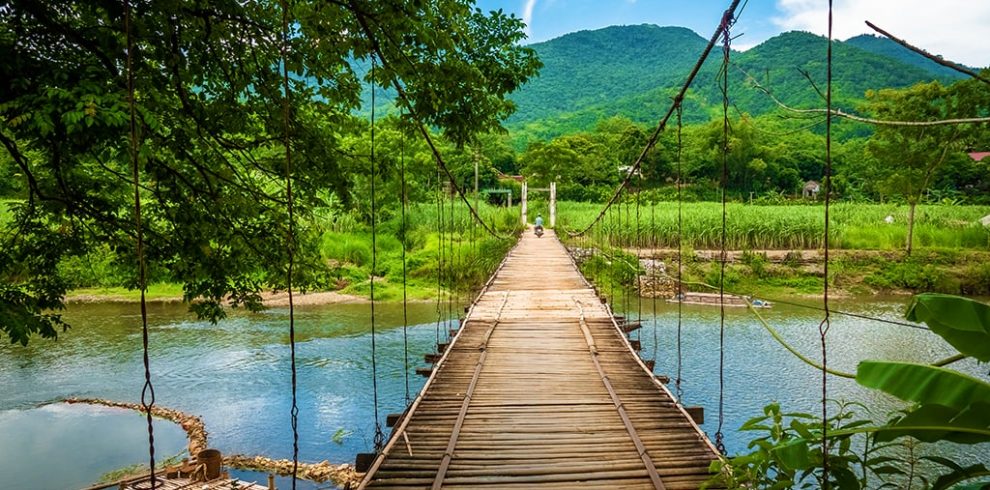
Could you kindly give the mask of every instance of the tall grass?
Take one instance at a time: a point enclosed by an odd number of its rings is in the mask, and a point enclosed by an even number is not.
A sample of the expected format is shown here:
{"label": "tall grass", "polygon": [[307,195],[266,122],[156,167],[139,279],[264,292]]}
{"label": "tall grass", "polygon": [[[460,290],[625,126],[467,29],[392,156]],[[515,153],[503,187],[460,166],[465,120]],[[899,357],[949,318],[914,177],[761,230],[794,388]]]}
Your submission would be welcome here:
{"label": "tall grass", "polygon": [[[731,203],[726,208],[726,247],[730,249],[816,249],[824,246],[824,208],[820,205],[761,206]],[[898,250],[906,245],[908,207],[900,205],[841,203],[832,205],[830,213],[830,246],[843,249]],[[990,206],[924,205],[917,208],[914,231],[916,247],[982,250],[990,250],[990,229],[980,224],[979,219],[990,214]],[[615,205],[593,232],[619,246],[637,246],[676,247],[678,243],[678,205],[673,202],[639,205],[637,226],[635,201]],[[698,249],[712,249],[721,247],[722,207],[719,202],[682,203],[682,244]],[[601,209],[601,204],[562,202],[558,206],[558,226],[570,230],[581,229],[591,222]],[[889,216],[893,218],[892,224],[884,220]]]}
{"label": "tall grass", "polygon": [[375,268],[372,272],[372,240],[370,226],[336,216],[331,217],[334,223],[355,223],[346,231],[335,231],[336,227],[314,223],[317,229],[327,230],[321,234],[320,252],[335,270],[339,286],[346,293],[366,295],[370,292],[370,274],[375,276],[376,298],[401,300],[403,275],[402,252],[405,244],[407,294],[416,299],[432,298],[437,294],[439,273],[439,294],[443,295],[472,289],[484,283],[514,242],[513,238],[520,228],[517,208],[502,208],[482,203],[478,212],[483,220],[505,239],[493,237],[478,225],[463,202],[448,199],[440,203],[417,203],[409,206],[404,230],[401,216],[397,212],[388,220],[378,223],[377,230]]}

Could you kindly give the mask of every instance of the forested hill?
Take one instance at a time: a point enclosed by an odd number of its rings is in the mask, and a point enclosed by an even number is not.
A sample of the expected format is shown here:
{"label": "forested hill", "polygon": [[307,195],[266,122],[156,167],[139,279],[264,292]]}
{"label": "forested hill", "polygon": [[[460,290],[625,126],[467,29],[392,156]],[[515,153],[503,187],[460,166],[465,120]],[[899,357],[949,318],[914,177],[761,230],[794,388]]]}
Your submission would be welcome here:
{"label": "forested hill", "polygon": [[[581,31],[532,45],[545,65],[538,76],[512,95],[519,109],[506,123],[516,138],[540,139],[591,128],[603,117],[621,115],[641,123],[655,123],[706,45],[707,40],[685,27],[631,26],[614,26],[592,31]],[[826,38],[804,32],[787,32],[744,52],[732,52],[732,67],[729,72],[730,95],[736,110],[758,115],[776,109],[772,100],[746,81],[747,77],[756,79],[789,105],[797,107],[821,107],[822,101],[802,71],[806,73],[824,90]],[[868,89],[896,88],[934,79],[953,81],[960,77],[886,39],[860,36],[835,45],[834,85],[839,106],[854,109]],[[721,62],[721,50],[716,48],[696,81],[686,104],[685,118],[690,121],[706,120],[722,103],[715,76]]]}
{"label": "forested hill", "polygon": [[936,63],[888,39],[868,34],[863,34],[846,40],[845,43],[870,52],[892,58],[936,74],[943,80],[955,80],[964,77],[956,71]]}

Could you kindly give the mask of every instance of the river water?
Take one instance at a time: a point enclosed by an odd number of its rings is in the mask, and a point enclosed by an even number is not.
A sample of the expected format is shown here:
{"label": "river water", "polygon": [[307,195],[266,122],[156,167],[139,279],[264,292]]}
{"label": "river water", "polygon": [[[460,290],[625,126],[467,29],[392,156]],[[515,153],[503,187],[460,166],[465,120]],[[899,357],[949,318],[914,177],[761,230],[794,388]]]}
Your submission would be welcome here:
{"label": "river water", "polygon": [[[28,347],[0,345],[0,484],[0,488],[45,490],[84,487],[106,472],[147,460],[147,437],[141,416],[125,411],[50,403],[65,397],[89,397],[138,402],[143,381],[140,322],[136,304],[74,304],[65,314],[73,328],[54,341],[34,339]],[[235,312],[216,325],[197,320],[180,304],[149,305],[152,371],[157,404],[203,417],[211,445],[224,452],[291,458],[288,309],[277,308],[258,314]],[[367,303],[300,307],[296,311],[300,458],[305,461],[353,462],[355,453],[371,451],[374,432],[372,369],[377,369],[379,416],[404,409],[406,385],[401,304],[377,304],[376,358],[372,359],[369,311]],[[744,309],[729,308],[726,315],[725,340],[723,431],[729,453],[743,451],[750,435],[735,431],[745,420],[761,414],[763,406],[776,399],[786,410],[816,412],[821,395],[820,374],[783,350]],[[857,361],[867,359],[930,361],[949,356],[953,350],[931,332],[836,315],[829,336],[829,364],[837,369],[854,372]],[[684,403],[705,406],[705,430],[712,435],[718,428],[719,372],[719,310],[711,307],[684,306],[681,317],[682,383]],[[628,305],[628,316],[642,316],[644,327],[632,336],[643,341],[643,358],[653,358],[656,345],[657,372],[675,377],[678,307],[659,302],[654,323],[652,300]],[[422,353],[433,351],[438,334],[436,304],[417,303],[408,305],[409,389],[413,397],[425,381],[411,371],[422,364]],[[809,357],[817,357],[819,312],[780,305],[764,313],[783,335]],[[900,405],[886,396],[860,388],[852,381],[832,378],[829,387],[829,398],[864,402],[880,420]],[[838,302],[835,308],[891,319],[901,318],[906,299]],[[181,428],[159,420],[155,425],[158,457],[174,455],[185,447]],[[990,460],[990,448],[976,446],[955,449],[954,457],[961,462]],[[986,369],[966,360],[955,367],[985,377]]]}

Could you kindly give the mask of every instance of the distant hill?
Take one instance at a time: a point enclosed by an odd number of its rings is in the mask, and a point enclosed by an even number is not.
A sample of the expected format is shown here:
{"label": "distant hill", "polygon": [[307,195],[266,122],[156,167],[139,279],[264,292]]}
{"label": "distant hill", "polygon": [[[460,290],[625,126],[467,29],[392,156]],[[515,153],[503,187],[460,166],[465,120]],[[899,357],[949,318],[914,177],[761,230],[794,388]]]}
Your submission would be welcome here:
{"label": "distant hill", "polygon": [[958,80],[966,77],[956,71],[938,64],[888,39],[868,34],[864,34],[845,40],[846,44],[854,46],[865,51],[895,59],[904,63],[923,69],[936,75],[941,79],[945,81]]}
{"label": "distant hill", "polygon": [[[517,139],[548,138],[575,131],[591,129],[601,117],[622,115],[641,123],[655,123],[669,105],[671,99],[707,43],[704,38],[685,28],[639,25],[611,27],[568,34],[552,40],[532,45],[545,65],[540,75],[511,96],[519,109],[506,123]],[[771,99],[745,82],[748,76],[756,79],[787,104],[796,107],[819,107],[824,104],[803,71],[824,91],[826,38],[809,33],[796,31],[781,34],[745,52],[731,53],[730,98],[736,110],[753,114],[763,114],[776,109]],[[852,109],[861,101],[866,90],[909,86],[917,82],[938,79],[950,82],[960,78],[953,72],[947,72],[940,66],[887,40],[858,35],[849,42],[835,43],[834,51],[833,80],[837,105]],[[690,121],[706,120],[722,105],[716,77],[721,64],[721,50],[715,50],[696,80],[686,105],[685,118]]]}
{"label": "distant hill", "polygon": [[510,124],[541,119],[614,102],[630,96],[649,92],[658,88],[675,86],[682,80],[706,45],[706,40],[689,29],[678,27],[660,27],[653,25],[615,26],[592,31],[583,31],[567,34],[549,41],[530,45],[538,54],[544,66],[539,75],[511,96],[518,106],[518,110],[509,120]]}

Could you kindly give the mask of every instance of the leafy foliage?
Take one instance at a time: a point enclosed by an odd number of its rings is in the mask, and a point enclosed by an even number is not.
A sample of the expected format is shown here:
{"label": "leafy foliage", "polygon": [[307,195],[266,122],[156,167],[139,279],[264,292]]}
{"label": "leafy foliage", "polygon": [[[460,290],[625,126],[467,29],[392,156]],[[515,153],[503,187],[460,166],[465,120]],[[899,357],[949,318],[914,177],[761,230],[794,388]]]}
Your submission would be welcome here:
{"label": "leafy foliage", "polygon": [[984,362],[990,362],[990,306],[974,300],[951,295],[923,294],[915,298],[906,315],[907,320],[926,323],[936,333],[961,353]]}
{"label": "leafy foliage", "polygon": [[[764,488],[769,489],[822,488],[826,486],[822,469],[823,453],[819,443],[823,426],[820,418],[807,413],[784,413],[776,402],[764,407],[764,415],[748,420],[739,430],[761,434],[748,444],[750,453],[733,457],[725,462],[714,461],[711,470],[719,474],[708,483],[713,486],[725,485],[729,488]],[[870,440],[856,439],[850,434],[830,437],[829,472],[828,487],[846,489],[865,488],[872,478],[886,478],[904,473],[897,467],[898,459],[888,454],[889,446],[871,444]],[[841,406],[837,413],[825,421],[828,432],[851,430],[869,424],[869,420],[858,418],[852,406]]]}
{"label": "leafy foliage", "polygon": [[[306,226],[309,214],[324,206],[329,193],[348,201],[354,168],[366,169],[367,153],[357,154],[347,135],[360,134],[364,123],[350,115],[359,106],[363,73],[357,63],[379,59],[374,82],[378,87],[400,83],[409,100],[404,107],[458,146],[470,141],[476,133],[496,129],[515,106],[505,96],[536,73],[539,63],[531,49],[520,46],[522,22],[501,12],[481,13],[468,0],[435,0],[423,2],[324,2],[297,0],[286,2],[290,33],[283,60],[282,11],[269,3],[134,2],[131,7],[132,60],[146,251],[150,264],[167,270],[200,314],[215,320],[224,314],[220,303],[259,307],[259,290],[284,288],[288,247],[295,246],[299,287],[315,286],[325,280],[326,266],[319,260],[317,231]],[[122,5],[96,1],[44,2],[13,0],[0,5],[0,36],[2,88],[0,141],[10,159],[0,160],[0,173],[19,173],[24,189],[5,189],[23,198],[4,225],[0,255],[0,331],[22,344],[32,333],[54,338],[61,324],[57,314],[68,280],[59,266],[65,258],[84,255],[96,244],[105,244],[129,266],[128,275],[136,278],[134,207],[128,146],[129,124],[127,45]],[[300,224],[293,239],[288,235],[285,141],[291,146],[293,195]],[[282,66],[290,72],[288,99],[282,91]]]}
{"label": "leafy foliage", "polygon": [[[871,454],[882,448],[912,440],[927,442],[944,441],[967,444],[990,442],[990,383],[943,367],[890,361],[865,361],[859,364],[856,380],[861,385],[885,392],[913,404],[885,424],[877,425],[868,420],[861,420],[842,425],[835,423],[834,417],[841,418],[845,411],[828,420],[827,445],[830,449],[830,470],[838,473],[831,485],[837,488],[863,488],[868,471],[886,481],[887,476],[903,474],[901,470],[889,464],[898,458],[884,454]],[[726,463],[716,462],[712,467],[722,472],[714,481],[735,488],[752,484],[761,488],[788,488],[821,470],[822,428],[819,420],[809,415],[794,414],[787,432],[779,407],[773,403],[765,408],[765,416],[753,419],[743,426],[743,430],[764,430],[768,435],[751,441],[752,453],[733,458]],[[988,305],[968,305],[969,300],[949,296],[928,294],[919,296],[909,311],[909,319],[926,321],[933,331],[955,345],[962,334],[985,335],[990,329],[990,316],[985,315]],[[985,488],[990,471],[981,463],[965,467],[940,456],[924,456],[926,460],[936,463],[949,471],[935,479],[932,489],[969,488],[955,485],[978,480],[971,488]],[[862,458],[848,459],[849,440],[860,434],[870,434]],[[849,461],[862,470],[862,478],[849,478],[846,472]],[[801,418],[814,420],[809,427]],[[805,473],[794,473],[803,468]]]}

